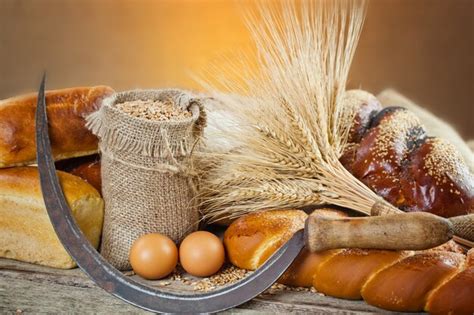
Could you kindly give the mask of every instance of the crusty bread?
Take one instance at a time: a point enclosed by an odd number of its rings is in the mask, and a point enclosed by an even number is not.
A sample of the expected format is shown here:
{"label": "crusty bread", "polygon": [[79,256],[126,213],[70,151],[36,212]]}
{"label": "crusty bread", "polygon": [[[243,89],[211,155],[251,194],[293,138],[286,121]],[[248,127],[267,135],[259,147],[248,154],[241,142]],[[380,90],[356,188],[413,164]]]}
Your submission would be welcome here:
{"label": "crusty bread", "polygon": [[464,261],[464,256],[460,254],[447,252],[423,252],[404,259],[390,266],[385,268],[371,277],[363,286],[361,293],[364,300],[370,304],[386,309],[396,311],[419,311],[423,310],[429,293],[440,285],[444,279],[456,273],[461,267]]}
{"label": "crusty bread", "polygon": [[[55,160],[59,160],[74,157],[89,155],[98,151],[98,140],[85,126],[85,117],[100,107],[102,99],[110,95],[114,92],[111,88],[103,86],[95,87],[81,87],[50,91],[46,91],[46,100],[52,149]],[[35,162],[36,157],[35,136],[35,114],[37,99],[37,94],[30,94],[8,99],[0,101],[0,167],[18,166],[31,164]]]}
{"label": "crusty bread", "polygon": [[[34,167],[14,167],[16,168],[0,169],[0,257],[9,258],[63,269],[75,267],[75,263],[61,244],[53,228],[44,205],[40,187],[38,170]],[[90,185],[78,177],[62,172],[58,172],[60,182],[73,215],[77,223],[86,237],[96,249],[99,244],[103,220],[103,201],[97,191]]]}
{"label": "crusty bread", "polygon": [[471,249],[465,264],[465,269],[455,274],[450,278],[448,277],[443,284],[439,286],[437,290],[433,290],[427,300],[427,304],[425,310],[431,314],[473,314],[474,312],[474,249]]}
{"label": "crusty bread", "polygon": [[309,252],[305,247],[295,260],[277,282],[285,285],[299,287],[311,287],[313,283],[314,276],[319,266],[324,262],[331,258],[335,255],[341,251],[339,250],[329,250],[321,252]]}
{"label": "crusty bread", "polygon": [[[474,258],[458,253],[442,250],[452,246],[444,246],[431,250],[418,252],[351,249],[344,249],[310,253],[304,249],[278,282],[288,285],[309,287],[313,285],[318,292],[335,297],[350,299],[365,299],[368,303],[385,309],[397,311],[428,311],[435,314],[474,314]],[[224,240],[230,261],[238,267],[253,270],[259,267],[278,247],[289,239],[294,232],[298,230],[306,215],[296,210],[272,210],[244,216],[240,218],[229,227],[225,234]],[[324,209],[327,214],[331,213],[329,209]]]}
{"label": "crusty bread", "polygon": [[305,212],[298,210],[274,210],[254,213],[250,214],[235,221],[226,231],[224,237],[224,245],[226,246],[228,257],[231,263],[241,268],[252,270],[256,269],[280,247],[297,231],[304,228],[304,224],[307,217]]}
{"label": "crusty bread", "polygon": [[[230,262],[238,267],[251,270],[255,270],[263,263],[298,230],[303,229],[307,214],[301,210],[275,210],[252,213],[240,218],[230,225],[226,231],[224,237],[224,242]],[[303,250],[299,255],[294,262],[277,282],[288,285],[297,286],[308,287],[312,285],[312,276],[314,273],[314,268],[322,261],[323,261],[339,251],[328,251],[321,253],[313,253]],[[345,216],[344,212],[336,210],[322,208],[315,211],[328,216]]]}
{"label": "crusty bread", "polygon": [[57,170],[63,171],[72,174],[81,178],[93,186],[101,194],[102,183],[101,176],[101,166],[100,157],[99,153],[94,155],[86,156],[69,159],[58,161],[55,164]]}
{"label": "crusty bread", "polygon": [[319,264],[315,269],[313,284],[318,291],[328,295],[340,298],[357,300],[362,298],[361,293],[362,288],[370,276],[389,265],[396,262],[405,256],[410,252],[400,251],[368,250],[356,249],[344,249],[327,260]]}

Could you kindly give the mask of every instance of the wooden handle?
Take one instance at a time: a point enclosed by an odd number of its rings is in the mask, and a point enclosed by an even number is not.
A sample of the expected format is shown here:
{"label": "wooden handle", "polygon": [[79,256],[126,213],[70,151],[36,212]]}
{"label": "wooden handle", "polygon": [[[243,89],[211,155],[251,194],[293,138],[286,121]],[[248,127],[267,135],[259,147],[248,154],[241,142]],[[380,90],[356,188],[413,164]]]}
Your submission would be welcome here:
{"label": "wooden handle", "polygon": [[461,216],[453,217],[449,219],[453,226],[453,230],[455,235],[460,237],[471,242],[474,242],[474,214],[468,214],[470,215],[465,215]]}
{"label": "wooden handle", "polygon": [[[470,242],[474,242],[474,214],[469,214],[471,215],[466,215],[455,217],[449,219],[453,225],[453,231],[455,235],[461,238]],[[372,207],[370,214],[373,216],[379,216],[395,214],[400,213],[404,213],[403,211],[395,207],[386,201],[381,199],[376,201]]]}
{"label": "wooden handle", "polygon": [[419,212],[396,214],[381,216],[350,218],[332,218],[318,214],[316,210],[307,218],[305,229],[306,246],[311,252],[339,248],[357,248],[399,250],[421,250],[436,247],[450,240],[453,234],[453,227],[450,221],[432,214]]}

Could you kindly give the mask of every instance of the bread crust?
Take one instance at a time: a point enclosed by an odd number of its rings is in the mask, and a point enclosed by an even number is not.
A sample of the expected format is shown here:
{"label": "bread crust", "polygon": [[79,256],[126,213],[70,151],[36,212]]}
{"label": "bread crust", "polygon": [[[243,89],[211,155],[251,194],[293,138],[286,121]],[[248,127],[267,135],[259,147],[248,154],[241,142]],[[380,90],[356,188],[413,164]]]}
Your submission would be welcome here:
{"label": "bread crust", "polygon": [[321,252],[309,252],[305,247],[295,260],[285,272],[277,281],[279,283],[290,286],[299,287],[304,287],[308,288],[312,286],[315,280],[315,275],[317,270],[321,264],[338,254],[342,250],[329,250]]}
{"label": "bread crust", "polygon": [[361,293],[364,300],[370,304],[386,309],[394,311],[420,311],[424,309],[430,291],[437,287],[446,279],[457,272],[461,268],[465,258],[461,254],[446,252],[433,252],[418,253],[386,268],[374,275],[364,284]]}
{"label": "bread crust", "polygon": [[[224,242],[230,262],[240,268],[251,270],[255,270],[262,264],[281,246],[290,239],[293,234],[304,227],[305,220],[308,216],[305,212],[298,210],[271,210],[256,213],[252,213],[238,219],[226,230],[224,237]],[[302,287],[311,287],[313,283],[313,276],[316,268],[319,264],[338,252],[339,250],[320,252],[322,253],[311,253],[304,249],[277,282],[287,285]],[[319,213],[328,216],[341,217],[346,215],[343,211],[324,208],[315,210]]]}
{"label": "bread crust", "polygon": [[81,178],[90,184],[101,194],[102,189],[101,172],[101,164],[99,160],[92,161],[86,162],[72,169],[70,173]]}
{"label": "bread crust", "polygon": [[463,269],[450,278],[449,278],[436,289],[431,292],[424,310],[432,314],[474,314],[474,249],[472,249],[467,253],[467,257]]}
{"label": "bread crust", "polygon": [[361,293],[361,289],[368,279],[379,271],[391,264],[398,262],[402,258],[408,256],[411,252],[399,251],[371,250],[354,249],[344,249],[334,255],[329,259],[319,264],[314,273],[313,284],[317,291],[330,296],[347,299],[357,300],[362,299]]}
{"label": "bread crust", "polygon": [[[104,86],[80,87],[48,91],[46,93],[46,100],[52,149],[55,160],[60,160],[75,157],[89,155],[97,152],[98,140],[85,126],[85,117],[100,108],[101,100],[115,92],[110,87]],[[35,115],[37,99],[37,94],[35,93],[0,101],[0,167],[20,166],[34,163],[36,158],[35,133]]]}
{"label": "bread crust", "polygon": [[[58,238],[52,226],[44,204],[39,181],[39,173],[37,167],[14,167],[16,168],[0,169],[0,257],[14,259],[64,269],[76,267],[75,263],[67,253]],[[73,216],[85,236],[95,248],[98,248],[103,220],[103,202],[97,190],[80,178],[70,174],[58,171],[58,176],[67,201],[72,211]]]}
{"label": "bread crust", "polygon": [[307,214],[300,210],[272,210],[253,213],[240,218],[233,223],[226,231],[224,235],[224,242],[230,262],[237,267],[250,270],[255,270],[292,236],[298,230],[303,229]]}
{"label": "bread crust", "polygon": [[[474,266],[474,249],[467,258],[463,254],[445,251],[453,246],[449,244],[421,252],[351,249],[332,250],[314,253],[303,250],[278,282],[286,285],[307,287],[314,286],[318,292],[331,296],[348,299],[363,299],[369,304],[393,311],[420,311],[425,310],[435,313],[472,314],[474,310],[473,290],[474,286],[473,270]],[[225,234],[224,240],[230,261],[237,267],[253,270],[257,268],[275,251],[290,238],[293,233],[299,229],[307,215],[297,210],[271,210],[247,215],[240,218],[229,227]],[[340,212],[325,209],[327,215],[341,215]]]}
{"label": "bread crust", "polygon": [[101,181],[101,168],[100,155],[94,155],[76,158],[59,161],[55,163],[56,169],[72,174],[81,178],[90,184],[101,194],[102,179]]}
{"label": "bread crust", "polygon": [[421,211],[430,212],[440,216],[447,217],[469,214],[474,212],[474,175],[469,170],[462,157],[453,145],[439,138],[429,137],[419,119],[415,114],[401,107],[387,107],[374,114],[380,107],[367,105],[374,97],[364,91],[347,91],[346,99],[351,99],[350,108],[356,113],[349,137],[349,144],[339,161],[358,179],[387,201],[404,211]]}
{"label": "bread crust", "polygon": [[468,268],[456,274],[447,281],[429,297],[425,310],[431,314],[472,314],[474,311],[474,267],[468,267]]}

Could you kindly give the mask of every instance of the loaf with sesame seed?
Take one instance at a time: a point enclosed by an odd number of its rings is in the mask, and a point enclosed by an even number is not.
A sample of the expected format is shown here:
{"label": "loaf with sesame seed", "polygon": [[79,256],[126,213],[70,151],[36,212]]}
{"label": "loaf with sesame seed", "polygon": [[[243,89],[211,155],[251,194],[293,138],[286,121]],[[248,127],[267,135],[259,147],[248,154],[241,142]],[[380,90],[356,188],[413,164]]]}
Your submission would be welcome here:
{"label": "loaf with sesame seed", "polygon": [[[354,123],[349,138],[349,144],[348,148],[341,158],[343,165],[357,178],[379,195],[395,206],[405,211],[426,211],[445,217],[450,217],[467,214],[474,212],[474,177],[461,156],[453,145],[442,139],[428,136],[417,116],[408,110],[400,107],[391,107],[383,108],[374,106],[368,115],[368,103],[376,104],[374,96],[366,92],[353,90],[346,93],[353,102],[347,105],[355,111]],[[360,121],[366,122],[361,125]]]}

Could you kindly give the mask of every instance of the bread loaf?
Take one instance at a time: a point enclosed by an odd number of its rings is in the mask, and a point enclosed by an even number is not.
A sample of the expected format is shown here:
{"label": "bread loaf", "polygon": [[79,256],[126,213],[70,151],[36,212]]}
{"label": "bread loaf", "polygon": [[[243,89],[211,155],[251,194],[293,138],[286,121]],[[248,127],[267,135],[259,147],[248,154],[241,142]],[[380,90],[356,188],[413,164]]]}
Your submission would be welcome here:
{"label": "bread loaf", "polygon": [[[474,288],[474,274],[472,258],[466,260],[465,255],[443,250],[448,245],[435,250],[417,252],[351,249],[334,250],[315,253],[309,253],[304,249],[285,273],[278,281],[283,284],[308,287],[312,285],[320,292],[330,296],[348,299],[363,299],[368,303],[386,309],[396,311],[428,311],[433,313],[472,314],[474,310],[473,292]],[[302,227],[301,221],[306,215],[297,210],[273,210],[244,216],[240,218],[229,227],[224,236],[224,242],[231,262],[238,267],[252,270],[258,268],[276,249],[275,244],[284,244],[293,233]],[[277,228],[280,221],[282,228]]]}
{"label": "bread loaf", "polygon": [[277,282],[285,285],[297,287],[309,287],[313,286],[313,278],[316,271],[320,264],[338,254],[341,250],[329,250],[322,252],[310,252],[305,248],[304,248],[287,270],[280,278]]}
{"label": "bread loaf", "polygon": [[357,178],[379,195],[395,206],[405,211],[426,211],[445,217],[450,217],[467,214],[474,212],[474,176],[461,156],[454,146],[440,138],[429,137],[417,116],[410,111],[400,107],[389,107],[382,109],[377,104],[373,95],[363,91],[355,90],[346,92],[345,102],[354,113],[355,117],[349,138],[350,143],[340,160],[346,168]]}
{"label": "bread loaf", "polygon": [[101,181],[101,170],[100,155],[93,155],[91,156],[81,157],[72,159],[64,160],[56,162],[56,169],[61,170],[79,177],[81,178],[93,186],[101,194],[102,179]]}
{"label": "bread loaf", "polygon": [[376,98],[382,103],[383,107],[393,106],[394,105],[401,106],[413,112],[421,121],[428,134],[437,137],[439,137],[448,141],[453,144],[461,155],[472,173],[474,173],[474,142],[470,142],[466,143],[453,127],[444,121],[425,109],[392,89],[382,91]]}
{"label": "bread loaf", "polygon": [[[46,100],[52,149],[55,160],[59,160],[92,154],[98,151],[98,140],[85,126],[84,117],[97,110],[100,106],[102,99],[112,94],[113,90],[105,85],[95,87],[81,87],[50,91],[46,91]],[[35,136],[35,114],[37,99],[36,93],[8,99],[0,101],[0,167],[18,166],[31,164],[35,162],[36,157]]]}
{"label": "bread loaf", "polygon": [[410,254],[409,252],[401,251],[368,250],[354,249],[345,249],[340,251],[329,259],[321,263],[315,268],[314,277],[312,284],[318,291],[334,297],[357,300],[362,298],[361,293],[361,289],[370,276],[389,265],[395,263],[403,257]]}
{"label": "bread loaf", "polygon": [[305,212],[298,210],[280,210],[276,211],[268,211],[251,214],[235,221],[226,231],[224,237],[224,244],[228,250],[227,252],[230,262],[236,266],[246,269],[253,270],[257,268],[264,262],[297,231],[303,228],[307,215]]}
{"label": "bread loaf", "polygon": [[431,314],[472,314],[474,311],[474,259],[474,250],[471,250],[467,256],[468,258],[465,264],[465,269],[448,278],[439,286],[437,290],[433,290],[428,297],[425,310]]}
{"label": "bread loaf", "polygon": [[425,252],[408,257],[386,267],[372,275],[364,285],[361,292],[362,296],[367,303],[386,309],[396,311],[419,311],[424,310],[430,292],[438,287],[446,279],[458,271],[464,262],[464,256],[459,254],[447,252]]}
{"label": "bread loaf", "polygon": [[[39,173],[36,167],[15,167],[17,168],[0,169],[0,257],[2,257],[64,269],[74,267],[75,263],[65,250],[54,231],[45,207],[39,181]],[[85,236],[96,249],[99,244],[103,219],[103,201],[97,191],[90,185],[78,177],[62,172],[58,172],[59,179],[67,201],[72,211],[73,216]]]}
{"label": "bread loaf", "polygon": [[[304,224],[307,217],[306,213],[299,210],[280,210],[266,211],[249,214],[240,218],[230,225],[226,231],[224,237],[224,244],[227,249],[227,254],[229,259],[232,264],[241,268],[251,270],[255,270],[262,264],[297,231],[304,228]],[[339,251],[327,251],[323,253],[311,253],[304,249],[298,256],[294,262],[277,282],[288,285],[308,287],[312,285],[312,276],[314,273],[314,267],[318,265],[320,261],[327,259]],[[340,217],[345,215],[342,211],[323,209],[316,210],[329,216],[336,216]]]}

